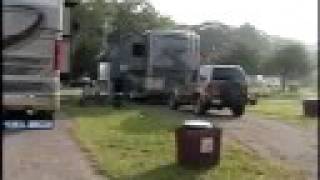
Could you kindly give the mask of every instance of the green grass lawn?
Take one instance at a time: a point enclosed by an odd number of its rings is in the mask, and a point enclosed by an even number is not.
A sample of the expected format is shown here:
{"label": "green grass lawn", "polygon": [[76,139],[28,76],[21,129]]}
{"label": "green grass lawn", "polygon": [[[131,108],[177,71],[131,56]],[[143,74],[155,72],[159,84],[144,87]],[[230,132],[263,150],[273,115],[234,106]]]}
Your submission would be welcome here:
{"label": "green grass lawn", "polygon": [[89,107],[85,108],[75,107],[64,107],[65,111],[75,119],[75,125],[73,131],[73,135],[79,141],[80,145],[93,154],[94,158],[97,160],[99,169],[105,171],[107,179],[134,180],[193,180],[197,179],[208,180],[274,180],[284,180],[305,179],[303,173],[273,162],[262,159],[254,153],[246,149],[236,142],[223,143],[222,154],[222,158],[219,166],[204,170],[196,170],[184,169],[176,164],[175,153],[174,130],[179,126],[184,118],[177,113],[164,113],[152,107],[140,106],[132,106],[132,107],[120,110],[116,110],[109,107]]}
{"label": "green grass lawn", "polygon": [[298,98],[292,99],[273,99],[270,98],[266,99],[258,99],[258,104],[254,106],[248,106],[247,108],[247,112],[252,113],[265,118],[278,120],[289,123],[297,125],[300,127],[305,127],[316,126],[317,120],[317,118],[313,118],[305,117],[303,116],[303,112],[302,101],[297,99]]}

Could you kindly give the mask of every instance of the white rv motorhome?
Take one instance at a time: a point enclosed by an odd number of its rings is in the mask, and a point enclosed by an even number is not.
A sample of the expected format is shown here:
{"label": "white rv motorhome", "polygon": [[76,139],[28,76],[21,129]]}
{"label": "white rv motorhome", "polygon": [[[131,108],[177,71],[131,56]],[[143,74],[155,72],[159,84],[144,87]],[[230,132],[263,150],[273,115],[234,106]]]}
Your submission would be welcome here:
{"label": "white rv motorhome", "polygon": [[60,91],[60,63],[64,60],[63,54],[64,50],[63,43],[63,24],[64,0],[4,0],[3,5],[3,25],[2,29],[3,33],[2,37],[3,69],[3,94],[2,92],[3,115],[14,115],[27,113],[31,116],[38,115],[42,118],[49,119],[53,118],[54,112],[59,109],[60,105],[59,95]]}

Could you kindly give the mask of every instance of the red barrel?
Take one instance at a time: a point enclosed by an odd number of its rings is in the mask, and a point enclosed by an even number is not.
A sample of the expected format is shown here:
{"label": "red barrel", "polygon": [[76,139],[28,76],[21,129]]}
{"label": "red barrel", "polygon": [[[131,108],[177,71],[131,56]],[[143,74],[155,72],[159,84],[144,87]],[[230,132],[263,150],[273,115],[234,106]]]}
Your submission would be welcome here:
{"label": "red barrel", "polygon": [[220,149],[222,133],[221,129],[211,126],[203,126],[193,125],[191,126],[184,126],[176,130],[176,140],[177,156],[177,160],[180,165],[189,166],[195,166],[206,167],[218,164],[220,159]]}
{"label": "red barrel", "polygon": [[308,117],[319,117],[319,100],[315,99],[310,99],[308,100],[304,100],[303,103],[303,107],[304,115]]}

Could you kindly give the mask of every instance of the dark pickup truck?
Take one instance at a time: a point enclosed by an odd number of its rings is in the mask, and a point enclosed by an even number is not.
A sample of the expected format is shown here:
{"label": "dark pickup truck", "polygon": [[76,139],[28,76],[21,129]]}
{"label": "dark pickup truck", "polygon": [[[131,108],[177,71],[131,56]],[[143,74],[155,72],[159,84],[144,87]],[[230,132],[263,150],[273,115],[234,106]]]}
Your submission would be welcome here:
{"label": "dark pickup truck", "polygon": [[200,73],[199,82],[185,86],[181,87],[177,87],[173,89],[169,99],[169,105],[171,109],[177,109],[181,105],[193,105],[195,114],[203,114],[211,108],[221,110],[226,107],[230,108],[234,116],[238,117],[244,114],[248,96],[247,95],[247,87],[246,74],[242,68],[238,65],[202,65],[200,68]]}

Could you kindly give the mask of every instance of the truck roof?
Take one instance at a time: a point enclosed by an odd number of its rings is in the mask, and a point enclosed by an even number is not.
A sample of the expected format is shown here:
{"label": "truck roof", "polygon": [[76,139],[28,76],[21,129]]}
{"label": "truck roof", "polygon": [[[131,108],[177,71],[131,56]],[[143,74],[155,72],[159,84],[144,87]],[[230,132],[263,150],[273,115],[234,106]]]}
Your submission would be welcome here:
{"label": "truck roof", "polygon": [[144,33],[148,34],[161,35],[181,35],[179,34],[188,35],[196,35],[198,34],[194,31],[190,30],[172,30],[168,29],[170,30],[148,30]]}
{"label": "truck roof", "polygon": [[243,68],[239,65],[201,65],[201,67],[212,68],[238,68],[242,69]]}

